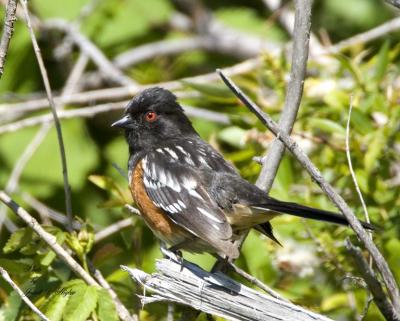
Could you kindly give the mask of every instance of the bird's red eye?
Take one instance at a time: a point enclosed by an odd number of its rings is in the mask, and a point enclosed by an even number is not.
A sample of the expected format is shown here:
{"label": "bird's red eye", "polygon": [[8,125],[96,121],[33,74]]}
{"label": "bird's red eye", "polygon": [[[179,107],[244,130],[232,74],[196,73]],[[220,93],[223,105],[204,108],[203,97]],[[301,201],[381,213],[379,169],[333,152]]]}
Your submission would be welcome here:
{"label": "bird's red eye", "polygon": [[157,119],[157,115],[158,116],[156,112],[152,111],[150,111],[146,113],[145,116],[145,120],[148,122],[153,122]]}

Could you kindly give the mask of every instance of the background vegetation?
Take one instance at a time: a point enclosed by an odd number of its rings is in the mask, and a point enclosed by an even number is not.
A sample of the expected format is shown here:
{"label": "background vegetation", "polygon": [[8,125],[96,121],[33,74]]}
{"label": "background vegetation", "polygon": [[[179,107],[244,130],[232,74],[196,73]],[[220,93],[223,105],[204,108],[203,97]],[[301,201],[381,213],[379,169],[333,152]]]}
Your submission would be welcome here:
{"label": "background vegetation", "polygon": [[[400,283],[400,133],[399,33],[391,33],[371,42],[359,44],[327,56],[328,62],[311,55],[301,108],[292,135],[306,151],[325,177],[339,192],[362,219],[363,212],[350,175],[345,153],[345,129],[351,95],[354,107],[351,122],[351,153],[354,169],[372,221],[382,228],[373,237]],[[55,220],[56,213],[66,213],[58,145],[55,130],[51,129],[24,169],[13,197],[41,222],[60,242],[68,245],[85,266],[89,258],[116,290],[125,305],[140,314],[140,320],[165,320],[167,308],[165,304],[153,304],[142,308],[133,293],[142,292],[118,266],[124,264],[150,272],[154,270],[155,260],[161,256],[158,243],[140,219],[128,212],[122,205],[131,202],[126,181],[113,164],[125,169],[128,153],[122,134],[109,125],[123,113],[121,109],[89,117],[62,120],[72,197],[73,214],[82,226],[75,232],[67,233],[63,224]],[[283,248],[252,231],[244,244],[237,264],[294,302],[338,320],[356,320],[362,314],[368,294],[344,245],[345,237],[354,235],[350,229],[283,216],[273,221],[275,233]],[[56,17],[79,23],[81,31],[111,60],[129,49],[161,40],[187,39],[199,34],[199,30],[184,30],[172,27],[170,22],[180,5],[164,0],[99,0],[85,13],[87,2],[82,0],[59,1],[31,0],[29,9],[42,22]],[[19,230],[14,231],[3,224],[0,239],[0,263],[25,290],[34,288],[29,296],[44,312],[52,314],[54,320],[81,320],[71,312],[77,303],[59,299],[56,290],[70,288],[79,293],[88,315],[82,309],[83,321],[89,315],[100,320],[116,320],[115,312],[96,303],[107,301],[106,294],[83,285],[70,271],[10,210],[6,215]],[[184,105],[214,111],[229,116],[222,122],[196,117],[191,118],[195,128],[251,181],[256,180],[260,167],[252,158],[263,154],[273,138],[249,111],[238,102],[219,80],[200,84],[188,79],[175,91]],[[19,119],[47,114],[48,109],[20,113],[14,103],[46,97],[25,22],[20,18],[16,23],[4,73],[0,81],[0,128]],[[394,18],[399,12],[378,0],[314,1],[312,30],[325,48]],[[139,84],[155,84],[206,73],[241,62],[244,58],[239,49],[226,52],[216,49],[199,48],[170,55],[159,55],[123,69],[125,75]],[[224,25],[281,48],[290,42],[290,35],[279,23],[280,12],[292,9],[292,2],[284,4],[283,10],[271,12],[262,1],[203,1],[215,20]],[[278,119],[283,104],[290,65],[286,49],[277,54],[262,49],[260,55],[261,65],[233,78],[266,111]],[[270,194],[275,197],[329,210],[334,207],[291,156],[285,155]],[[59,95],[79,54],[79,50],[68,42],[63,32],[43,28],[37,34],[54,92]],[[0,188],[4,189],[17,160],[38,130],[36,126],[0,134]],[[4,281],[0,279],[0,321],[38,319]],[[80,91],[121,85],[106,76],[101,82],[90,80],[99,67],[91,60],[75,89]],[[109,225],[130,217],[130,225],[99,241],[94,241],[94,235]],[[209,255],[188,255],[184,257],[209,269],[215,260]],[[111,98],[66,105],[67,110],[118,100]],[[364,320],[382,320],[382,316],[372,302]]]}

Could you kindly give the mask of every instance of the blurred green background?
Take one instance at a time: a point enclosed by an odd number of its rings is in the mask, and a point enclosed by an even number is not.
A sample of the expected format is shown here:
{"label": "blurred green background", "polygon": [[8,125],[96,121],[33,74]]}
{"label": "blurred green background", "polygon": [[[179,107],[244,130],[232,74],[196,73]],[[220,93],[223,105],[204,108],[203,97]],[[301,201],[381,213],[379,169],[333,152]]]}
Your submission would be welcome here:
{"label": "blurred green background", "polygon": [[[345,153],[345,129],[351,95],[354,107],[351,122],[351,153],[354,169],[372,221],[382,228],[373,237],[400,283],[400,198],[400,117],[399,32],[386,35],[372,42],[355,46],[339,54],[329,56],[329,65],[311,58],[301,107],[292,135],[306,151],[325,177],[347,201],[359,217],[363,219],[363,212],[350,175]],[[121,114],[121,110],[102,114],[89,119],[62,120],[72,195],[73,212],[84,225],[79,235],[67,235],[62,224],[56,223],[48,230],[73,247],[73,239],[86,245],[95,232],[121,219],[132,217],[132,225],[86,248],[73,248],[83,262],[89,257],[115,288],[127,307],[140,313],[141,320],[165,320],[167,308],[165,304],[152,304],[142,309],[133,292],[141,291],[118,266],[124,264],[151,272],[155,270],[155,259],[161,257],[158,243],[141,221],[122,207],[130,199],[125,178],[114,168],[113,163],[125,170],[128,153],[122,133],[109,127]],[[273,221],[274,230],[283,247],[278,246],[255,232],[250,232],[237,264],[294,302],[338,320],[355,320],[362,312],[367,296],[366,290],[358,280],[354,262],[344,247],[344,238],[349,236],[356,241],[350,229],[284,216]],[[254,182],[261,168],[252,158],[263,154],[273,138],[250,112],[241,105],[220,81],[199,85],[189,80],[183,83],[179,93],[183,104],[219,112],[229,116],[230,124],[222,124],[199,118],[192,118],[193,124],[203,137],[235,164],[245,178]],[[163,39],[183,39],[193,36],[194,32],[173,29],[167,25],[176,10],[175,4],[165,0],[109,0],[96,2],[89,15],[80,18],[81,30],[110,59],[132,48]],[[0,238],[0,265],[6,268],[17,282],[28,288],[31,276],[40,277],[35,286],[54,289],[65,287],[65,282],[75,278],[59,260],[47,254],[47,247],[25,229],[12,235],[3,225]],[[399,13],[380,0],[318,0],[313,5],[312,30],[323,44],[336,43],[394,18]],[[63,186],[58,145],[54,128],[52,129],[25,168],[13,197],[40,221],[40,216],[27,199],[31,196],[58,212],[65,213]],[[141,84],[153,84],[206,73],[243,61],[234,53],[222,53],[200,49],[167,56],[159,56],[127,68],[125,74]],[[44,89],[28,33],[22,19],[17,19],[4,73],[0,81],[0,109],[10,103],[43,97]],[[278,14],[268,10],[261,0],[235,1],[214,0],[202,2],[218,21],[229,27],[283,47],[291,37],[278,22]],[[233,78],[266,112],[278,120],[283,104],[291,59],[283,53],[277,56],[264,51],[260,55],[263,66]],[[334,211],[333,206],[294,159],[287,153],[282,162],[270,195],[275,197]],[[75,47],[65,57],[54,54],[64,38],[59,32],[37,32],[54,93],[60,93],[79,52]],[[38,126],[0,135],[0,189],[4,188],[16,162],[37,131]],[[48,0],[33,0],[29,2],[31,12],[40,19],[61,18],[76,22],[88,1],[72,0],[63,2]],[[0,279],[0,320],[38,320],[5,283]],[[191,255],[184,253],[186,258],[209,269],[215,260],[210,255]],[[53,311],[44,292],[40,290],[30,298],[45,311]],[[373,303],[364,320],[384,320]],[[7,212],[8,217],[20,228],[25,226],[13,213]],[[0,127],[9,121],[2,113],[0,117]],[[86,71],[96,71],[96,65],[90,62]],[[30,112],[29,116],[44,115],[47,111]],[[294,4],[290,1],[283,7],[291,11]],[[116,86],[105,81],[100,88]],[[115,319],[115,314],[107,317],[111,321]],[[66,105],[68,110],[78,105]]]}

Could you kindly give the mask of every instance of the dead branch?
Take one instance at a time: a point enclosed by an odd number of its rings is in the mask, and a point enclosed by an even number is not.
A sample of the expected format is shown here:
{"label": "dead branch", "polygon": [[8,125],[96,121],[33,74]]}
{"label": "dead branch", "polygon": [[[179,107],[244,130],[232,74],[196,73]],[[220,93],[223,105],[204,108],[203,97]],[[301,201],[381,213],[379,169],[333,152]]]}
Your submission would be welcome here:
{"label": "dead branch", "polygon": [[[331,319],[290,303],[277,299],[256,291],[237,282],[220,272],[212,273],[204,271],[196,265],[185,261],[181,262],[171,258],[158,260],[156,264],[157,272],[150,275],[142,271],[122,266],[130,275],[133,279],[144,286],[144,295],[140,297],[143,304],[164,301],[187,305],[209,314],[216,315],[230,320],[243,321],[265,320],[306,321],[327,321]],[[148,290],[152,292],[151,296],[145,294]]]}

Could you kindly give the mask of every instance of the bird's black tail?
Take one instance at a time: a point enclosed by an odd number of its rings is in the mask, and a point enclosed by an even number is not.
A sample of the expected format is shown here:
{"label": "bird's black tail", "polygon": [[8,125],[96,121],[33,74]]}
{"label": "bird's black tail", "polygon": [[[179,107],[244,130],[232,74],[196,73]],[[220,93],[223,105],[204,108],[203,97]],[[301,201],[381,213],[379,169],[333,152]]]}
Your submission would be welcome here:
{"label": "bird's black tail", "polygon": [[[264,204],[252,205],[252,207],[259,209],[272,210],[277,212],[284,213],[304,218],[311,219],[343,225],[347,226],[349,225],[347,219],[343,215],[336,213],[319,209],[313,208],[295,203],[281,201],[271,198],[268,202]],[[366,222],[360,221],[363,227],[370,230],[374,230],[375,228],[373,225]]]}

